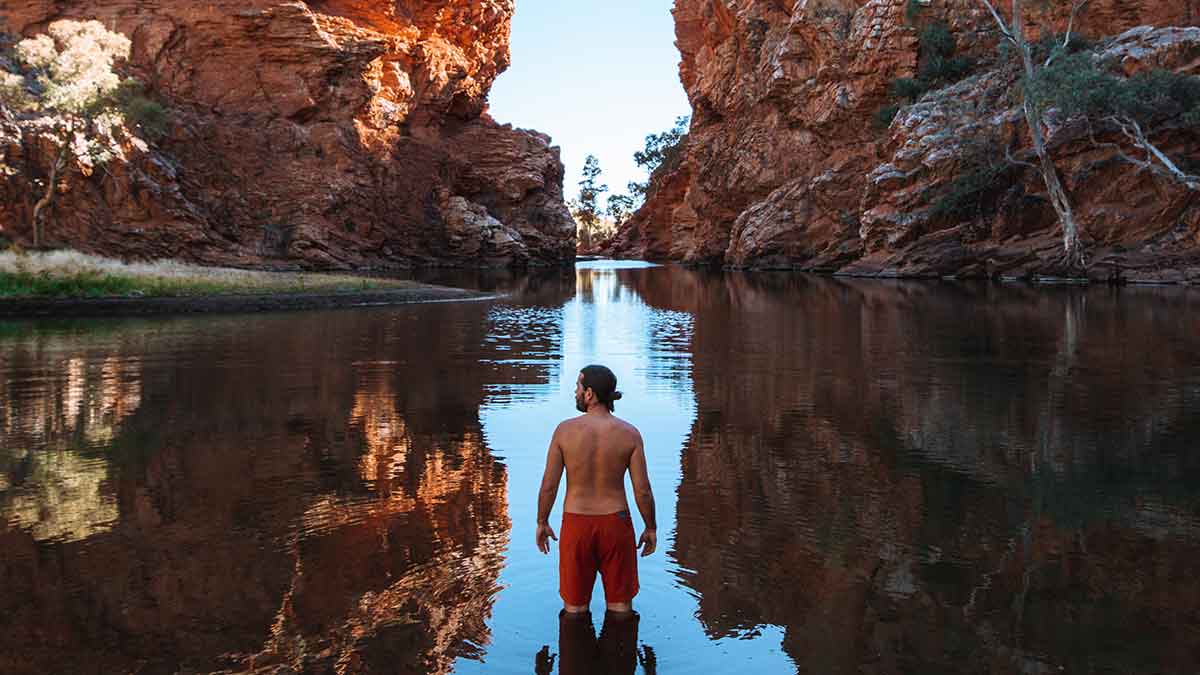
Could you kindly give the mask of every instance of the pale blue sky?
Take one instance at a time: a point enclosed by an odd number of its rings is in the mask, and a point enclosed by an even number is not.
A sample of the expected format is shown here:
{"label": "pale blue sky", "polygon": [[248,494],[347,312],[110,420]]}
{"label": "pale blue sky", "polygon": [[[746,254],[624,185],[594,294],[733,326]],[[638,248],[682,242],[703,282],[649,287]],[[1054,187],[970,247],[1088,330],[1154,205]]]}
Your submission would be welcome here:
{"label": "pale blue sky", "polygon": [[645,174],[634,162],[631,155],[644,146],[644,136],[671,128],[676,117],[691,113],[678,76],[679,53],[674,45],[674,24],[670,11],[672,0],[517,0],[512,37],[512,65],[495,83],[490,96],[490,113],[500,122],[548,133],[561,148],[566,171],[564,186],[567,198],[576,197],[584,158],[590,153],[599,158],[604,180],[613,191],[624,192],[627,181],[643,179]]}

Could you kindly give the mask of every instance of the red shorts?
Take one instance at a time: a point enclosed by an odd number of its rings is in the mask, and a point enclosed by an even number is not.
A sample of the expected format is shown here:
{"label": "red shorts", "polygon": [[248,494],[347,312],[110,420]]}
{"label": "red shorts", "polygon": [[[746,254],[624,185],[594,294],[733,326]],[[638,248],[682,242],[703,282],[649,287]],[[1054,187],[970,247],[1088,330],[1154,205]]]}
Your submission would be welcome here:
{"label": "red shorts", "polygon": [[560,547],[560,595],[566,604],[580,606],[589,605],[597,571],[601,574],[607,603],[623,603],[631,601],[639,589],[637,570],[637,549],[632,520],[627,510],[616,514],[588,515],[564,513],[561,530]]}

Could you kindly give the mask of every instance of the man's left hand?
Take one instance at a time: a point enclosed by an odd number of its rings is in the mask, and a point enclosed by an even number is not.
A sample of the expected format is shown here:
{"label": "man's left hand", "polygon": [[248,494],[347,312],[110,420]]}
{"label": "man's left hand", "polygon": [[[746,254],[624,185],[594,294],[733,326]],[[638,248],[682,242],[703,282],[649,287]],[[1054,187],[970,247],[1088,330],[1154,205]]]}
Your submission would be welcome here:
{"label": "man's left hand", "polygon": [[538,549],[544,554],[548,554],[550,549],[549,540],[552,539],[558,541],[554,531],[548,524],[543,524],[538,526],[536,536],[536,541]]}
{"label": "man's left hand", "polygon": [[644,531],[639,540],[638,547],[642,549],[641,556],[644,557],[651,555],[656,550],[657,544],[657,535],[656,530],[648,529]]}

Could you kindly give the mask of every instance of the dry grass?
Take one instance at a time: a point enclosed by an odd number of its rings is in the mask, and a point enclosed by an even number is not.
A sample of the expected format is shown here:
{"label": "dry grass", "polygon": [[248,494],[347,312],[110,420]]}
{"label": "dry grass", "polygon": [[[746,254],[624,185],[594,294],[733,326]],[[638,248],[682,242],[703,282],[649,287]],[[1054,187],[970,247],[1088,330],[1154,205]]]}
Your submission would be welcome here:
{"label": "dry grass", "polygon": [[413,282],[329,274],[249,271],[228,268],[196,266],[171,260],[139,263],[128,263],[72,251],[21,253],[8,251],[0,253],[0,297],[102,297],[125,296],[141,297],[246,294],[281,294],[347,292],[412,288]]}

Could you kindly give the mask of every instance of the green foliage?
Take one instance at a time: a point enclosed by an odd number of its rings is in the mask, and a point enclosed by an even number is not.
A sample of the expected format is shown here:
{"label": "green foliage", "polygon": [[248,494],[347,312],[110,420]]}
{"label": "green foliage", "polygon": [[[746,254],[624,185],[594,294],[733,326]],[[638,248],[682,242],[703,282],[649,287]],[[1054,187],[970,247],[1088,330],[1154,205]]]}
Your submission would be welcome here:
{"label": "green foliage", "polygon": [[939,56],[933,56],[924,62],[918,72],[918,78],[921,82],[928,83],[930,89],[934,83],[957,81],[967,75],[973,66],[973,61],[965,57],[954,57],[946,58]]}
{"label": "green foliage", "polygon": [[956,42],[947,24],[939,22],[930,25],[923,29],[919,37],[920,53],[922,57],[935,56],[948,57],[956,51]]}
{"label": "green foliage", "polygon": [[1041,70],[1030,89],[1036,103],[1043,108],[1055,107],[1068,116],[1080,115],[1096,119],[1114,116],[1130,119],[1144,125],[1154,125],[1176,120],[1189,125],[1200,123],[1200,77],[1160,70],[1148,71],[1126,78],[1107,69],[1087,52],[1062,57],[1049,67]]}
{"label": "green foliage", "polygon": [[915,23],[919,16],[923,6],[920,0],[907,0],[905,11],[905,18],[908,23]]}
{"label": "green foliage", "polygon": [[634,212],[635,199],[629,195],[618,194],[608,196],[606,214],[617,226],[621,224]]}
{"label": "green foliage", "polygon": [[924,81],[908,78],[901,78],[894,81],[890,88],[890,93],[894,98],[906,100],[910,103],[914,102],[924,93],[929,89],[927,85]]}
{"label": "green foliage", "polygon": [[673,128],[659,134],[651,134],[646,137],[644,150],[633,153],[637,165],[644,168],[652,175],[660,168],[665,167],[669,170],[675,167],[682,158],[682,148],[687,136],[690,120],[688,116],[677,117]]}
{"label": "green foliage", "polygon": [[250,272],[238,270],[181,266],[177,263],[136,263],[131,265],[66,251],[57,251],[52,257],[10,253],[0,254],[0,298],[57,297],[84,298],[107,297],[164,297],[249,294],[285,294],[323,292],[351,292],[409,288],[411,282],[327,274]]}
{"label": "green foliage", "polygon": [[138,289],[137,283],[132,279],[93,272],[86,272],[65,276],[59,276],[26,272],[0,272],[0,297],[95,297],[129,295]]}
{"label": "green foliage", "polygon": [[593,224],[599,219],[600,211],[598,204],[599,196],[608,190],[608,186],[598,182],[601,172],[598,160],[594,155],[587,155],[583,170],[583,180],[579,181],[580,191],[578,200],[581,215],[584,220]]}
{"label": "green foliage", "polygon": [[[1053,54],[1057,54],[1056,58],[1092,50],[1093,44],[1077,32],[1072,32],[1068,41],[1063,34],[1045,36],[1040,40],[1030,45],[1033,59],[1038,63],[1044,63]],[[1006,42],[1005,46],[1010,48],[1004,55],[1012,55],[1011,48]]]}
{"label": "green foliage", "polygon": [[141,132],[143,136],[151,140],[161,139],[169,130],[171,120],[167,108],[146,96],[144,86],[138,79],[128,78],[122,82],[112,96],[111,105],[122,112],[127,122]]}
{"label": "green foliage", "polygon": [[601,210],[598,203],[599,196],[608,190],[608,186],[599,182],[601,171],[598,160],[594,155],[587,155],[583,170],[583,179],[579,183],[580,189],[579,196],[574,205],[574,214],[579,226],[579,242],[585,248],[591,248],[593,234],[597,231],[601,221]]}
{"label": "green foliage", "polygon": [[897,99],[915,102],[926,92],[945,83],[956,81],[967,75],[974,64],[969,58],[955,56],[957,46],[953,35],[946,24],[940,22],[929,25],[921,31],[919,39],[919,59],[920,65],[916,78],[901,78],[894,81],[890,88],[890,94]]}
{"label": "green foliage", "polygon": [[997,206],[996,193],[1013,171],[1012,167],[995,159],[991,144],[979,143],[968,155],[966,168],[946,189],[933,204],[929,215],[936,219],[948,219],[954,222],[960,222],[979,216],[988,215],[994,212]]}
{"label": "green foliage", "polygon": [[898,105],[889,105],[881,108],[875,113],[874,122],[876,127],[882,129],[889,127],[902,107]]}
{"label": "green foliage", "polygon": [[930,25],[923,29],[919,37],[921,66],[918,72],[918,80],[924,83],[929,89],[938,83],[956,81],[966,75],[973,66],[973,62],[969,58],[955,56],[957,46],[953,35],[945,23],[939,22]]}

